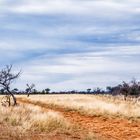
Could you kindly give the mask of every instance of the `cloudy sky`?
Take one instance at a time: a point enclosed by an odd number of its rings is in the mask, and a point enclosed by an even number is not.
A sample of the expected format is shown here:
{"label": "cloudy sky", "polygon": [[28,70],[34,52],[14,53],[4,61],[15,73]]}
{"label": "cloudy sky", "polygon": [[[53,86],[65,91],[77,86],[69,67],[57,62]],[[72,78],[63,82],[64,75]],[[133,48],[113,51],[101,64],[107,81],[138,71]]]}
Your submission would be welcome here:
{"label": "cloudy sky", "polygon": [[14,68],[14,71],[22,69],[22,74],[19,80],[15,84],[21,89],[25,88],[26,83],[35,83],[37,88],[40,89],[49,87],[53,90],[85,90],[88,88],[102,87],[103,88],[108,85],[114,85],[118,84],[124,80],[129,81],[134,77],[139,80],[140,78],[140,0],[0,0],[0,66],[1,70],[6,64],[13,64]]}

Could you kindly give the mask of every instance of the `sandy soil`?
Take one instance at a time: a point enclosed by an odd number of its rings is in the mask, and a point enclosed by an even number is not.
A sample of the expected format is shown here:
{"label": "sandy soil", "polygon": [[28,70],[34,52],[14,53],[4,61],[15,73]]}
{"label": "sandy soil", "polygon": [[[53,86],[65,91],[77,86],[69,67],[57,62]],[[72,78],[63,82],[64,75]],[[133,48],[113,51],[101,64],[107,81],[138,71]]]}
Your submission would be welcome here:
{"label": "sandy soil", "polygon": [[[55,111],[60,112],[66,118],[73,123],[76,124],[80,125],[82,130],[83,128],[86,130],[87,130],[90,132],[92,132],[106,139],[111,140],[140,140],[140,122],[131,121],[126,119],[116,118],[106,118],[102,116],[98,117],[94,117],[84,116],[76,112],[70,111],[65,111],[64,109],[60,108],[53,107],[51,108],[47,106],[48,105],[41,102],[37,102],[39,103],[37,105],[40,106],[45,109],[51,109]],[[28,103],[36,105],[37,104],[36,103],[31,101],[20,99],[20,102]]]}
{"label": "sandy soil", "polygon": [[[62,108],[58,107],[51,107],[48,105],[42,102],[37,102],[30,101],[26,99],[18,98],[18,103],[23,103],[35,105],[42,107],[42,109],[46,111],[51,110],[61,113],[64,117],[72,123],[80,126],[80,131],[75,134],[72,136],[71,136],[68,134],[59,134],[55,133],[47,135],[45,134],[27,134],[29,135],[25,138],[24,136],[24,139],[41,140],[45,140],[47,137],[47,140],[72,140],[81,139],[82,132],[83,133],[85,133],[90,132],[95,134],[101,138],[103,139],[110,140],[140,140],[140,122],[131,121],[126,119],[116,118],[106,118],[102,116],[98,117],[91,117],[83,115],[80,114],[74,111],[67,111]],[[0,127],[0,132],[1,132],[5,129],[1,129]],[[3,134],[3,136],[5,135],[7,134]],[[4,139],[5,138],[1,139],[4,140]]]}

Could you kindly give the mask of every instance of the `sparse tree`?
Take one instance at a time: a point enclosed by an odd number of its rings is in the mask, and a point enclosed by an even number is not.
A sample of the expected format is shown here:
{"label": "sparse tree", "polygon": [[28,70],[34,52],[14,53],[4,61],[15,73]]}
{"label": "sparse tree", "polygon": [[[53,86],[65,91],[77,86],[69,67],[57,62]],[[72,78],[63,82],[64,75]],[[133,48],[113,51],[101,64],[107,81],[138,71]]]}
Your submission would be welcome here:
{"label": "sparse tree", "polygon": [[128,83],[124,81],[122,82],[123,83],[117,86],[113,87],[113,91],[112,94],[115,95],[121,94],[124,95],[124,100],[126,100],[128,96],[139,97],[140,93],[140,83],[138,82],[134,79],[132,81]]}
{"label": "sparse tree", "polygon": [[130,91],[129,90],[130,94],[131,95],[135,95],[136,97],[140,95],[140,83],[135,80],[137,79],[133,78],[132,82],[131,80]]}
{"label": "sparse tree", "polygon": [[38,92],[34,87],[33,92],[35,94],[39,93]]}
{"label": "sparse tree", "polygon": [[30,95],[34,90],[35,84],[30,84],[32,85],[26,84],[27,88],[26,89],[27,97],[31,96]]}
{"label": "sparse tree", "polygon": [[48,89],[47,87],[45,90],[45,94],[46,92],[48,94],[50,91],[49,87]]}
{"label": "sparse tree", "polygon": [[88,90],[87,88],[87,93],[90,93],[91,91],[90,87]]}
{"label": "sparse tree", "polygon": [[18,93],[18,89],[16,88],[15,88],[11,91],[14,93]]}
{"label": "sparse tree", "polygon": [[125,101],[130,92],[128,91],[130,91],[130,87],[129,84],[124,81],[123,82],[123,83],[120,88],[120,92],[123,96],[124,94],[124,99]]}
{"label": "sparse tree", "polygon": [[41,93],[44,94],[45,94],[45,90],[43,89]]}
{"label": "sparse tree", "polygon": [[108,93],[112,93],[113,92],[113,88],[111,86],[107,86],[106,89]]}
{"label": "sparse tree", "polygon": [[[6,93],[12,97],[13,101],[13,102],[14,107],[17,103],[16,100],[16,96],[15,98],[14,94],[11,89],[11,85],[13,81],[14,81],[20,76],[21,72],[21,71],[16,74],[13,74],[12,71],[12,65],[7,65],[5,68],[0,71],[0,85],[5,92],[6,90]],[[9,101],[9,107],[10,105],[10,99]]]}
{"label": "sparse tree", "polygon": [[102,92],[101,88],[97,87],[97,88],[92,91],[94,92],[92,93],[99,94]]}

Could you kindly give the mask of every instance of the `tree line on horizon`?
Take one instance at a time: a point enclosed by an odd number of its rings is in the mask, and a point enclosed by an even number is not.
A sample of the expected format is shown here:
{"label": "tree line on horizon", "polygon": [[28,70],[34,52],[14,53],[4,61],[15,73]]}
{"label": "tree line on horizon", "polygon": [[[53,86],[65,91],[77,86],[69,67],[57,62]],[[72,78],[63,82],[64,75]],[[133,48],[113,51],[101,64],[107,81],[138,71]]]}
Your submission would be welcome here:
{"label": "tree line on horizon", "polygon": [[[5,68],[0,71],[0,94],[3,95],[10,95],[7,97],[11,96],[14,102],[14,105],[16,105],[16,97],[13,95],[18,94],[26,94],[27,96],[28,97],[33,94],[68,94],[103,94],[120,95],[124,95],[126,101],[127,96],[131,96],[138,97],[140,96],[140,82],[137,82],[136,79],[134,79],[130,82],[128,83],[124,81],[120,84],[116,86],[110,87],[112,86],[107,86],[105,91],[100,88],[93,89],[89,88],[85,91],[77,91],[75,90],[69,91],[51,92],[51,89],[49,88],[43,89],[42,91],[38,91],[35,87],[35,84],[26,84],[27,87],[26,88],[24,91],[21,91],[17,88],[11,89],[11,84],[21,75],[21,71],[15,74],[13,74],[12,69],[12,65],[7,65]],[[10,105],[10,98],[8,98],[9,102],[9,107]]]}

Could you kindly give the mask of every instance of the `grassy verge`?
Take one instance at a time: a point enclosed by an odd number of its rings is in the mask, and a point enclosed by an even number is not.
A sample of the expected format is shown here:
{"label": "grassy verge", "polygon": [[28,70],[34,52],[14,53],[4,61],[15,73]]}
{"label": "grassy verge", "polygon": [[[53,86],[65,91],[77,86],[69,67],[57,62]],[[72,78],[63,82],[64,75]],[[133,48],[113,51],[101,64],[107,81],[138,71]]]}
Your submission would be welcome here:
{"label": "grassy verge", "polygon": [[[17,139],[19,140],[28,138],[28,135],[30,138],[30,135],[39,134],[37,135],[43,134],[47,136],[50,133],[60,134],[66,136],[64,137],[69,137],[75,139],[91,139],[93,140],[98,139],[93,135],[89,134],[85,132],[82,134],[80,128],[79,130],[79,126],[74,125],[69,122],[59,113],[53,111],[47,110],[49,111],[44,110],[40,107],[33,105],[21,104],[15,107],[4,107],[0,106],[0,124],[7,133],[4,133],[4,135],[10,136],[6,138],[9,140],[10,137],[15,140]],[[3,125],[7,125],[6,126],[4,129]]]}
{"label": "grassy verge", "polygon": [[[115,117],[126,118],[132,120],[140,120],[140,105],[131,101],[123,101],[122,99],[118,98],[104,96],[100,96],[76,95],[49,95],[43,96],[39,95],[41,96],[32,96],[29,98],[28,99],[29,101],[34,102],[34,104],[45,104],[50,107],[59,107],[65,109],[65,111],[76,111],[80,113],[81,114],[91,116],[98,116],[111,117]],[[23,98],[24,100],[24,97]]]}

